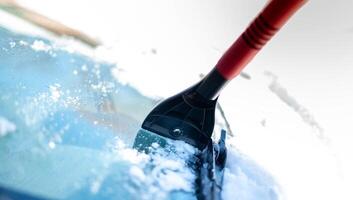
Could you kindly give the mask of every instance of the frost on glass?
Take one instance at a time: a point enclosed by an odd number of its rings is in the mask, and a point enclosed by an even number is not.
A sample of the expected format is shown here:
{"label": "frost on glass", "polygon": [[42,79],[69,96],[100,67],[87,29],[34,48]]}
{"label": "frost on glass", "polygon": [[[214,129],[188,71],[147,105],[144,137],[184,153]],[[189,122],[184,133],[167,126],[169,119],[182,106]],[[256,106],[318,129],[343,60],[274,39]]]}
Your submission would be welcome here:
{"label": "frost on glass", "polygon": [[195,149],[185,144],[173,143],[173,148],[162,149],[154,144],[151,150],[152,154],[146,155],[130,148],[134,138],[140,127],[140,123],[156,102],[142,95],[133,88],[114,79],[111,72],[117,69],[114,65],[93,60],[85,56],[55,46],[52,42],[42,38],[36,38],[14,33],[0,27],[0,156],[0,186],[6,188],[45,198],[66,199],[188,199],[193,199],[195,174],[188,166],[187,159],[195,154]]}

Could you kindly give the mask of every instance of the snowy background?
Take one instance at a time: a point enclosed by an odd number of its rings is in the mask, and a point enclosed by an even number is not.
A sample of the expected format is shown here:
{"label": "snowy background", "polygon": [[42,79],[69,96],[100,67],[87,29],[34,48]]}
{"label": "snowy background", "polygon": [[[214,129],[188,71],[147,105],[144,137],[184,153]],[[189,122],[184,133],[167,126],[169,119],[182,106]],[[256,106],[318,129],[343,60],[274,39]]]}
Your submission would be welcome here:
{"label": "snowy background", "polygon": [[[221,96],[220,102],[230,123],[235,136],[231,145],[253,160],[271,174],[279,184],[286,199],[352,199],[353,171],[353,148],[351,144],[353,140],[351,122],[353,118],[353,86],[351,78],[353,74],[353,26],[351,10],[353,6],[353,2],[349,0],[333,1],[326,0],[312,1],[302,8],[244,71],[247,75],[237,78],[226,87]],[[119,73],[119,79],[127,81],[149,97],[167,97],[176,93],[199,80],[200,73],[206,74],[215,64],[220,56],[242,31],[266,2],[257,0],[224,0],[220,1],[182,0],[118,1],[20,0],[22,4],[52,18],[83,31],[102,41],[104,45],[97,50],[97,54],[116,63],[124,69],[123,73]],[[226,174],[226,181],[240,182],[240,178]],[[1,24],[9,23],[6,17],[1,17]],[[229,183],[225,189],[231,192],[233,187]],[[236,170],[236,166],[228,165],[231,170]]]}

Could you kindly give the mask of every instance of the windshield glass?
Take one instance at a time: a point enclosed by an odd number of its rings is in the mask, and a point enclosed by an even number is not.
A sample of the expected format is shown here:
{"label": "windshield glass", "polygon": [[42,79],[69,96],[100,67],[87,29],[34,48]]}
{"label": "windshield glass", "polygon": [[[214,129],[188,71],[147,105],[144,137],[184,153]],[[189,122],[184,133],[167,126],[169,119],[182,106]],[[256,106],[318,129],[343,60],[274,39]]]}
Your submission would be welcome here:
{"label": "windshield glass", "polygon": [[[119,69],[108,63],[98,62],[64,47],[60,47],[46,39],[17,34],[0,27],[0,146],[0,187],[28,195],[52,199],[163,199],[194,199],[194,185],[195,173],[187,167],[186,158],[195,154],[195,149],[187,145],[175,143],[176,148],[167,150],[156,147],[154,155],[146,155],[130,148],[140,127],[140,123],[157,101],[142,95],[136,90],[128,85],[121,84],[112,74],[119,73]],[[179,151],[184,153],[173,154]]]}

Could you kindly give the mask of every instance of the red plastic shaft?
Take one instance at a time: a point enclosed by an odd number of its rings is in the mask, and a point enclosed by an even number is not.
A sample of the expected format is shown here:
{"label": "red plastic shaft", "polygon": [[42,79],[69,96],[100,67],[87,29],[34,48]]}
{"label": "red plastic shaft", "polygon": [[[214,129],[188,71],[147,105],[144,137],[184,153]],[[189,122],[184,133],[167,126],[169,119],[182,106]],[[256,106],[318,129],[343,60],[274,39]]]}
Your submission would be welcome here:
{"label": "red plastic shaft", "polygon": [[299,8],[307,2],[307,0],[271,0],[243,33],[232,45],[225,53],[222,57],[218,62],[216,66],[217,71],[226,79],[229,80],[233,78],[238,75],[241,71],[253,58],[260,50],[272,37],[287,21]]}

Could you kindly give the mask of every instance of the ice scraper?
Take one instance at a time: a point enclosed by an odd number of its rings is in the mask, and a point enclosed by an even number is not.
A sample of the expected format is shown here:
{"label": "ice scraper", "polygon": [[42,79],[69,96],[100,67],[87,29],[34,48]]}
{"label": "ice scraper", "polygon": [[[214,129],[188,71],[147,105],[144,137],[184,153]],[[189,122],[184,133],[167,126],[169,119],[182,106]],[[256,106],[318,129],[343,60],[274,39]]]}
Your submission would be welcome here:
{"label": "ice scraper", "polygon": [[212,140],[211,138],[214,127],[215,112],[215,108],[219,94],[223,87],[231,80],[238,75],[241,71],[273,36],[287,21],[307,0],[271,0],[259,14],[223,55],[216,65],[201,81],[182,92],[163,101],[156,106],[147,116],[142,125],[142,130],[138,132],[134,143],[134,147],[139,149],[150,145],[154,142],[162,144],[165,142],[163,138],[170,138],[174,140],[182,140],[200,149],[204,149]]}

